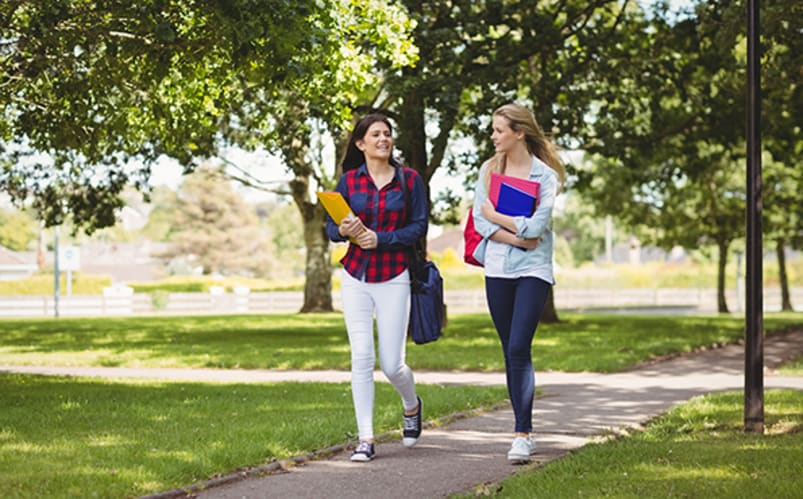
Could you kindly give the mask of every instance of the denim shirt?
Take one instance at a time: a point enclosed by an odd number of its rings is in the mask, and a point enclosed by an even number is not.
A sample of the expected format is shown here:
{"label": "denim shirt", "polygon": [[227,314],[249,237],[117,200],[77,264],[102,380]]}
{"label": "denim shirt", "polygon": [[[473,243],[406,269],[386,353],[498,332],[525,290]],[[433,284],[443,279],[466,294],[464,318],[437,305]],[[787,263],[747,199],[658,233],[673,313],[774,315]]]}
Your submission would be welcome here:
{"label": "denim shirt", "polygon": [[[559,186],[557,173],[537,157],[533,156],[528,179],[540,183],[540,191],[536,209],[530,217],[519,216],[513,217],[517,228],[516,236],[523,239],[539,237],[540,241],[536,248],[529,250],[507,245],[503,267],[505,272],[512,275],[520,274],[537,267],[547,268],[548,282],[554,284],[552,273],[553,250],[552,213]],[[498,230],[507,230],[489,221],[482,216],[481,207],[488,195],[484,179],[489,163],[487,162],[482,166],[475,188],[473,215],[476,230],[483,238],[474,252],[474,257],[481,263],[485,264],[485,253],[490,236]]]}

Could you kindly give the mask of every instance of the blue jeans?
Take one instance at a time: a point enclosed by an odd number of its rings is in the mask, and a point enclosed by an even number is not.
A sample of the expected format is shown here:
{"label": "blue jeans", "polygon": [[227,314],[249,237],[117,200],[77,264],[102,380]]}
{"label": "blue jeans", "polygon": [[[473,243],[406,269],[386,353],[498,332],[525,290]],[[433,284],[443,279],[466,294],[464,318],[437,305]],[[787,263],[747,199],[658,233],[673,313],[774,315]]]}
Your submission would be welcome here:
{"label": "blue jeans", "polygon": [[505,361],[507,386],[515,417],[515,432],[528,433],[532,431],[532,408],[535,383],[531,352],[533,338],[545,304],[550,284],[543,280],[533,277],[525,277],[513,279],[487,277],[485,281],[486,285],[486,296],[491,316],[501,342]]}

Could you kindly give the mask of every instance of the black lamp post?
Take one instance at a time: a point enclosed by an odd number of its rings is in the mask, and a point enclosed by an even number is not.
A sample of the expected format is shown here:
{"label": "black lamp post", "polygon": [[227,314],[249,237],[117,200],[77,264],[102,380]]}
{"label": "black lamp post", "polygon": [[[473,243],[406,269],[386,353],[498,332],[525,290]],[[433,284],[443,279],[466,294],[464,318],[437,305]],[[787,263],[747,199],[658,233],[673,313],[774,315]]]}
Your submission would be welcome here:
{"label": "black lamp post", "polygon": [[759,0],[748,0],[747,75],[747,150],[746,268],[745,361],[745,387],[744,430],[750,432],[763,433],[764,425],[763,380],[763,302],[762,241],[761,152],[760,119],[760,75]]}

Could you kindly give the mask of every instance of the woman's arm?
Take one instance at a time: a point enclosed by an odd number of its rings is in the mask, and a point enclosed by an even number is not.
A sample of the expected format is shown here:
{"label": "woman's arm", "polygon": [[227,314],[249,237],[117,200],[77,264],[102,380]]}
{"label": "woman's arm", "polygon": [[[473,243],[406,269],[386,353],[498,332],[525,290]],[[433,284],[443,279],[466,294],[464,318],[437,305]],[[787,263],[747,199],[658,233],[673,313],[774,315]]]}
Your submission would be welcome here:
{"label": "woman's arm", "polygon": [[519,238],[509,231],[504,229],[500,229],[490,236],[489,239],[495,241],[518,247],[524,249],[533,249],[537,247],[541,239],[537,238],[523,239]]}
{"label": "woman's arm", "polygon": [[514,232],[517,237],[522,238],[531,238],[540,237],[543,233],[551,228],[552,220],[552,212],[558,192],[559,184],[557,173],[544,164],[544,173],[541,177],[540,196],[536,209],[531,217],[510,217],[513,221],[515,228]]}

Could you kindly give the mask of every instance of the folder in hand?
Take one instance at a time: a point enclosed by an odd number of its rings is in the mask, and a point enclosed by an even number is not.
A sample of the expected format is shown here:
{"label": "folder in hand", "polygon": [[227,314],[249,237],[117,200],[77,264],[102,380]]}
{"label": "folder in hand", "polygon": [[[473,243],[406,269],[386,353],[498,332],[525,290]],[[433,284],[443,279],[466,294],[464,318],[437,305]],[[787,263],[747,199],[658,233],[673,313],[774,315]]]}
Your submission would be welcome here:
{"label": "folder in hand", "polygon": [[[345,219],[355,217],[350,207],[341,194],[335,191],[324,191],[315,193],[322,204],[333,221],[338,225]],[[354,243],[358,241],[354,238],[349,236],[349,240]]]}
{"label": "folder in hand", "polygon": [[496,208],[497,212],[511,216],[523,216],[528,217],[532,215],[535,209],[536,198],[531,194],[509,184],[503,181],[500,187]]}
{"label": "folder in hand", "polygon": [[316,194],[318,198],[335,224],[339,225],[344,219],[354,217],[353,212],[341,194],[335,191],[325,191],[323,192],[317,192]]}
{"label": "folder in hand", "polygon": [[533,196],[536,200],[536,205],[538,201],[540,193],[540,183],[526,179],[495,173],[491,173],[489,193],[489,198],[495,206],[497,206],[501,184],[504,183],[517,188]]}

